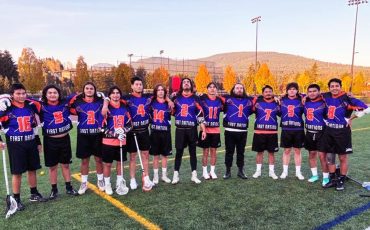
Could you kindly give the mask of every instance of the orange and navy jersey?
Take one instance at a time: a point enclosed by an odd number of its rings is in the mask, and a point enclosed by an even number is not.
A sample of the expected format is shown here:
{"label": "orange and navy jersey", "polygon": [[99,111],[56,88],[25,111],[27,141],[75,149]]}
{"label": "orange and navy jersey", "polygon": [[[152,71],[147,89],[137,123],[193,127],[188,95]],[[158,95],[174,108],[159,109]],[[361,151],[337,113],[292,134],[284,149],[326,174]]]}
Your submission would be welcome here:
{"label": "orange and navy jersey", "polygon": [[347,122],[344,118],[349,118],[354,110],[362,110],[367,108],[366,104],[360,100],[353,97],[348,96],[345,92],[343,92],[336,96],[334,96],[329,92],[323,94],[323,97],[326,103],[327,107],[327,126],[331,128],[343,128],[347,126]]}
{"label": "orange and navy jersey", "polygon": [[139,130],[148,129],[150,117],[149,114],[149,107],[152,97],[150,94],[144,94],[140,95],[133,93],[122,97],[122,99],[126,101],[132,120],[133,126],[133,130]]}
{"label": "orange and navy jersey", "polygon": [[200,104],[202,108],[204,113],[204,119],[206,128],[207,127],[219,127],[220,125],[220,114],[223,110],[224,106],[223,100],[219,97],[217,96],[213,99],[209,97],[209,96],[205,94],[200,97]]}
{"label": "orange and navy jersey", "polygon": [[306,119],[305,120],[305,124],[306,130],[313,131],[323,131],[325,127],[325,121],[327,113],[327,107],[325,102],[323,98],[321,96],[314,100],[307,98],[304,104],[304,114]]}
{"label": "orange and navy jersey", "polygon": [[172,112],[168,104],[169,103],[164,100],[160,102],[157,98],[150,103],[149,112],[151,119],[151,129],[154,130],[163,131],[167,131],[171,130],[171,114]]}
{"label": "orange and navy jersey", "polygon": [[26,101],[22,104],[17,103],[13,101],[11,105],[6,111],[0,111],[0,122],[1,122],[6,136],[8,141],[13,142],[21,142],[33,140],[37,134],[34,133],[33,128],[37,126],[36,115],[40,110],[41,108],[39,103],[28,101]]}
{"label": "orange and navy jersey", "polygon": [[173,98],[174,105],[174,109],[173,113],[175,118],[175,123],[176,127],[183,128],[196,127],[198,124],[198,119],[204,119],[204,115],[202,107],[200,105],[199,97],[193,94],[187,95],[185,97],[184,93],[183,95],[178,95]]}
{"label": "orange and navy jersey", "polygon": [[71,114],[77,115],[78,119],[77,132],[80,134],[89,135],[93,135],[97,134],[101,132],[102,125],[104,118],[101,112],[103,106],[104,100],[101,98],[95,98],[89,101],[81,96],[83,95],[77,95],[70,101],[70,105],[71,109],[70,110]]}
{"label": "orange and navy jersey", "polygon": [[284,96],[281,100],[281,126],[283,130],[303,130],[304,128],[304,124],[303,117],[304,107],[303,105],[301,96],[298,96],[294,98],[289,98],[288,96]]}
{"label": "orange and navy jersey", "polygon": [[274,133],[276,133],[278,129],[278,123],[277,118],[281,115],[280,112],[280,107],[278,103],[273,99],[268,100],[263,98],[264,97],[259,97],[255,99],[255,100],[253,109],[255,113],[255,121],[254,130],[257,131],[274,131]]}
{"label": "orange and navy jersey", "polygon": [[253,98],[247,96],[243,97],[239,97],[225,96],[224,101],[225,99],[224,117],[223,122],[223,127],[228,128],[242,130],[247,130],[248,128],[249,120],[249,116],[252,114],[253,110]]}
{"label": "orange and navy jersey", "polygon": [[71,101],[75,95],[73,94],[66,98],[61,100],[59,103],[53,104],[45,102],[40,101],[41,105],[41,109],[39,114],[40,120],[42,127],[43,135],[50,136],[58,135],[63,134],[69,132],[73,128],[72,123],[69,117],[70,115],[70,110],[69,105]]}
{"label": "orange and navy jersey", "polygon": [[119,128],[123,128],[127,132],[132,129],[132,122],[131,117],[129,113],[129,111],[124,100],[122,100],[118,106],[114,106],[111,102],[108,107],[109,111],[104,121],[104,126],[105,134],[103,138],[103,144],[111,145],[115,146],[119,146],[119,141],[115,135],[115,129]]}

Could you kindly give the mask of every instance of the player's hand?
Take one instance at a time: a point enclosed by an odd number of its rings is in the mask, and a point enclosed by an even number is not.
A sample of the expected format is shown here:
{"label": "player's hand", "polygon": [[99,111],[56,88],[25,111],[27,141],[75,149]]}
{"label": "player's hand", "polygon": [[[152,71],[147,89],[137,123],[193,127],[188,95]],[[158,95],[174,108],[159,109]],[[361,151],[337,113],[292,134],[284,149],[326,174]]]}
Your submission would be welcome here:
{"label": "player's hand", "polygon": [[274,96],[274,101],[280,105],[281,103],[281,101],[279,97],[278,96]]}
{"label": "player's hand", "polygon": [[6,145],[5,143],[0,141],[0,149],[3,150],[5,149]]}
{"label": "player's hand", "polygon": [[37,148],[40,155],[43,151],[43,146],[42,145],[38,145]]}
{"label": "player's hand", "polygon": [[104,99],[106,98],[103,92],[99,92],[98,90],[97,95],[98,97]]}
{"label": "player's hand", "polygon": [[307,96],[302,97],[302,101],[301,99],[302,104],[306,104],[305,103],[307,99]]}
{"label": "player's hand", "polygon": [[6,111],[8,107],[12,106],[11,105],[11,102],[9,98],[1,98],[0,101],[0,111]]}
{"label": "player's hand", "polygon": [[169,100],[168,105],[171,110],[174,109],[175,106],[173,102],[171,100],[170,102]]}
{"label": "player's hand", "polygon": [[206,132],[202,132],[201,140],[205,140],[207,135]]}
{"label": "player's hand", "polygon": [[118,135],[117,139],[118,137],[118,140],[122,141],[126,139],[126,134],[121,134],[119,135]]}
{"label": "player's hand", "polygon": [[346,118],[345,119],[347,123],[346,127],[350,127],[351,129],[352,125],[352,119]]}

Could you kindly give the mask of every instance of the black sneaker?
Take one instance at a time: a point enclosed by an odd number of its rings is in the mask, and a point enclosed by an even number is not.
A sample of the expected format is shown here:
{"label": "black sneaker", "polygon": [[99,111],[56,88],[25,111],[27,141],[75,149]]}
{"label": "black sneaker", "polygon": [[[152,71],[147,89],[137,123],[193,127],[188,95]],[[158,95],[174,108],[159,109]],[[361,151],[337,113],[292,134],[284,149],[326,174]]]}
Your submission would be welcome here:
{"label": "black sneaker", "polygon": [[226,168],[226,171],[223,177],[224,179],[228,179],[231,178],[231,172],[230,168]]}
{"label": "black sneaker", "polygon": [[321,187],[326,188],[336,187],[337,185],[337,179],[330,179],[330,181],[326,184]]}
{"label": "black sneaker", "polygon": [[337,182],[336,189],[338,191],[343,191],[345,189],[344,184],[345,177],[344,176],[340,176]]}
{"label": "black sneaker", "polygon": [[237,176],[242,179],[248,179],[248,177],[246,176],[243,168],[239,168]]}
{"label": "black sneaker", "polygon": [[25,208],[24,204],[22,203],[20,199],[18,201],[16,198],[17,206],[17,211],[23,211]]}
{"label": "black sneaker", "polygon": [[76,190],[72,188],[73,189],[70,189],[66,190],[66,194],[73,196],[78,196],[79,195],[77,191]]}
{"label": "black sneaker", "polygon": [[29,199],[31,202],[45,202],[49,200],[44,198],[43,197],[38,191],[37,193],[33,194],[32,193]]}
{"label": "black sneaker", "polygon": [[53,190],[52,188],[50,195],[49,196],[49,200],[53,200],[57,198],[59,194],[58,195],[58,190]]}

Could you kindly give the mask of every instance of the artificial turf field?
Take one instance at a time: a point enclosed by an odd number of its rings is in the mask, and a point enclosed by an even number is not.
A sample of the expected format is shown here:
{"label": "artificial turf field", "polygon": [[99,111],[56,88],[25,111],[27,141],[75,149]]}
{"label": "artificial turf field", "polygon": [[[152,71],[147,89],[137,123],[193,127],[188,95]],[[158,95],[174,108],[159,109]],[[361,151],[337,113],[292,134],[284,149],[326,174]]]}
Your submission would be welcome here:
{"label": "artificial turf field", "polygon": [[[254,179],[250,176],[255,172],[255,153],[250,151],[253,132],[250,130],[247,143],[245,163],[248,180],[243,180],[236,177],[237,169],[234,165],[232,169],[232,179],[226,180],[221,179],[224,172],[224,145],[218,149],[218,159],[216,169],[219,179],[206,181],[196,185],[190,181],[191,171],[186,149],[180,173],[180,184],[174,185],[161,183],[152,191],[146,194],[140,190],[131,191],[125,196],[113,195],[115,207],[110,201],[104,199],[104,193],[96,194],[90,188],[85,195],[77,197],[70,197],[64,194],[64,183],[60,173],[58,185],[61,196],[56,200],[44,203],[32,203],[28,202],[29,190],[25,176],[23,177],[21,197],[27,209],[17,213],[9,219],[0,218],[0,229],[138,229],[156,227],[164,229],[314,229],[352,210],[370,203],[370,198],[363,198],[358,195],[370,193],[351,182],[347,182],[345,191],[339,193],[333,189],[324,190],[319,183],[310,184],[306,180],[311,176],[307,160],[308,156],[307,150],[303,150],[302,171],[306,181],[301,181],[295,178],[295,171],[293,157],[290,164],[289,177],[285,180],[274,180],[268,177],[267,155],[265,155],[262,178]],[[353,121],[353,141],[354,153],[350,157],[350,175],[362,181],[370,181],[370,115]],[[334,229],[364,229],[370,226],[370,208],[335,226]],[[50,192],[47,168],[43,168],[45,175],[40,175],[38,170],[38,190],[47,197]],[[275,173],[279,176],[282,171],[281,159],[282,149],[276,155]],[[74,157],[71,169],[73,174],[78,173],[80,161]],[[0,185],[1,197],[5,198],[5,185],[1,165],[1,174]],[[198,176],[201,176],[201,149],[198,148]],[[71,135],[73,151],[76,145],[76,130],[72,130]],[[169,175],[172,179],[173,167],[173,155],[169,161]],[[89,180],[92,184],[96,185],[96,174],[90,173]],[[72,181],[75,188],[79,189],[79,183],[74,177]],[[125,168],[124,175],[128,182],[128,168]],[[96,170],[92,159],[90,170]],[[115,172],[112,176],[112,184],[115,185]],[[139,166],[136,180],[140,181]],[[124,209],[127,213],[122,212],[119,208]],[[249,130],[254,126],[252,121]],[[2,202],[5,208],[5,201]]]}

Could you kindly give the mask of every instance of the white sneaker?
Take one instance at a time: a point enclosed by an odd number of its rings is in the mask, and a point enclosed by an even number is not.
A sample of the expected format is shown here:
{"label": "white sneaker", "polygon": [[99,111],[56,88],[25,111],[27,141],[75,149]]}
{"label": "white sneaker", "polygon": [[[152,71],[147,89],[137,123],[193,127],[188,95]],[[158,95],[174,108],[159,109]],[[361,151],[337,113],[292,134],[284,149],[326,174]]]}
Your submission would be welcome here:
{"label": "white sneaker", "polygon": [[174,171],[172,182],[172,184],[176,184],[179,183],[179,172],[178,171]]}
{"label": "white sneaker", "polygon": [[80,187],[78,191],[79,196],[80,195],[83,195],[86,191],[88,189],[87,182],[83,182],[85,183],[81,183]]}
{"label": "white sneaker", "polygon": [[304,178],[302,174],[300,173],[296,173],[296,177],[300,180],[304,180]]}
{"label": "white sneaker", "polygon": [[261,171],[256,171],[253,175],[252,177],[255,178],[257,178],[261,176]]}
{"label": "white sneaker", "polygon": [[274,171],[270,171],[269,173],[269,177],[273,178],[271,179],[277,180],[278,178],[278,177],[275,173]]}
{"label": "white sneaker", "polygon": [[197,177],[197,171],[195,170],[191,172],[193,173],[192,174],[191,181],[195,182],[196,184],[200,184],[201,182]]}
{"label": "white sneaker", "polygon": [[130,180],[130,184],[131,190],[136,190],[138,186],[138,185],[135,178],[131,178]]}
{"label": "white sneaker", "polygon": [[112,195],[113,193],[113,191],[110,183],[106,183],[108,184],[105,184],[105,193],[108,195]]}
{"label": "white sneaker", "polygon": [[105,184],[104,180],[98,180],[97,185],[100,191],[103,191],[101,192],[105,191]]}
{"label": "white sneaker", "polygon": [[210,179],[210,177],[208,173],[208,172],[203,170],[203,178],[206,180]]}
{"label": "white sneaker", "polygon": [[145,176],[143,182],[143,188],[142,186],[143,191],[146,191],[144,192],[152,190],[153,186],[153,182],[150,180],[149,176]]}
{"label": "white sneaker", "polygon": [[286,179],[287,175],[288,177],[287,173],[284,172],[280,175],[280,179]]}
{"label": "white sneaker", "polygon": [[153,178],[153,182],[155,185],[159,183],[159,177],[158,172],[156,173],[154,173]]}
{"label": "white sneaker", "polygon": [[116,186],[116,193],[119,195],[125,195],[129,192],[129,188],[125,185],[127,184],[122,181],[121,183]]}
{"label": "white sneaker", "polygon": [[162,178],[161,176],[162,181],[164,181],[166,183],[171,183],[171,181],[167,176],[167,174],[162,174]]}
{"label": "white sneaker", "polygon": [[213,179],[217,179],[218,178],[215,172],[214,171],[210,171],[210,178]]}

